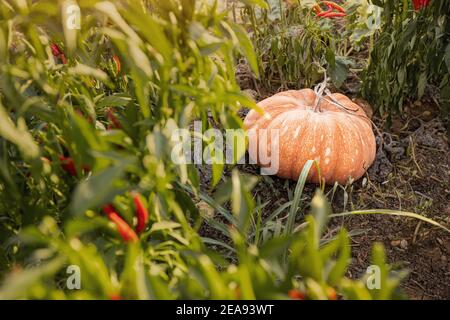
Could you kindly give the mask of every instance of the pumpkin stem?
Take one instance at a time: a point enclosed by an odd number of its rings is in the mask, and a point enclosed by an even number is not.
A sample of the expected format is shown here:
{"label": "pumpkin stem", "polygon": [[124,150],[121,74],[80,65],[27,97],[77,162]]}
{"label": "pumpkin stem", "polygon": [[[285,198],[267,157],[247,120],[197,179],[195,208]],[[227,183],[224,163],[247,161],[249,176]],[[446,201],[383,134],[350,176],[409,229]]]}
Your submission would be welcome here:
{"label": "pumpkin stem", "polygon": [[321,100],[323,96],[323,94],[327,86],[327,79],[328,81],[327,75],[325,70],[324,72],[324,80],[314,88],[314,91],[316,95],[316,99],[314,105],[314,112],[321,112],[320,105]]}

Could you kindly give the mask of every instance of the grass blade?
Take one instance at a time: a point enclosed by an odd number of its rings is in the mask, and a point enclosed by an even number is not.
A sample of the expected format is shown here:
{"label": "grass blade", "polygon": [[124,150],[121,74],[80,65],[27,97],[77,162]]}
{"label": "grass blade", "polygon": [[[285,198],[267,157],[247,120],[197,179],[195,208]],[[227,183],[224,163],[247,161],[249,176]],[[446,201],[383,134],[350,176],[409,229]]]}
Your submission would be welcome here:
{"label": "grass blade", "polygon": [[369,210],[359,210],[330,215],[331,218],[337,217],[341,217],[355,215],[379,214],[395,216],[399,216],[417,219],[440,228],[444,230],[450,234],[450,229],[429,218],[423,216],[415,213],[394,210],[384,209],[371,209]]}
{"label": "grass blade", "polygon": [[292,205],[290,208],[288,219],[285,230],[285,235],[288,236],[292,233],[295,221],[298,208],[308,174],[314,162],[313,160],[308,160],[305,164],[299,177],[294,193],[294,197],[292,201]]}

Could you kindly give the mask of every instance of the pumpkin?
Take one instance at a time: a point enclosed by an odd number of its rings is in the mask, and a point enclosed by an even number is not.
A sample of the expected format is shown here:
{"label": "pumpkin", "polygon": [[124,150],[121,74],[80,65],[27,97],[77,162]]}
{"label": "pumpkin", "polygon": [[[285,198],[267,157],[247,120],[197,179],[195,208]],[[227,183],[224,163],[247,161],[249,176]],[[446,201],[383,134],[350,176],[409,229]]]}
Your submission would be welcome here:
{"label": "pumpkin", "polygon": [[[376,143],[371,122],[361,107],[342,94],[328,92],[325,96],[311,89],[283,91],[262,101],[257,104],[260,110],[251,110],[245,118],[244,123],[249,139],[249,147],[249,154],[250,158],[263,167],[269,166],[274,159],[272,152],[278,152],[278,168],[276,175],[283,178],[297,180],[303,167],[308,160],[316,160],[319,166],[320,176],[316,166],[312,167],[307,178],[308,182],[319,183],[322,177],[327,184],[339,183],[344,184],[351,178],[359,179],[374,161],[376,152]],[[278,138],[273,141],[271,133],[273,129],[278,129]],[[269,158],[269,162],[261,160],[262,155]],[[266,129],[264,135],[261,129]]]}

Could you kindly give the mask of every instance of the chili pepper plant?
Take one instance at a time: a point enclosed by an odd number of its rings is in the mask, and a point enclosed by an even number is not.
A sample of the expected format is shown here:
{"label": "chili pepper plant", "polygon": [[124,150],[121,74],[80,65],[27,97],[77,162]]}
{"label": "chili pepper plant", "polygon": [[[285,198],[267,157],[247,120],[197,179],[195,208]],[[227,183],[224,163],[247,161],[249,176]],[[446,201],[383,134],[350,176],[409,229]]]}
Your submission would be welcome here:
{"label": "chili pepper plant", "polygon": [[[398,5],[390,1],[374,1],[375,4],[383,8],[381,32],[375,37],[376,45],[371,53],[370,62],[364,74],[363,95],[372,103],[379,108],[381,113],[395,114],[403,111],[403,106],[408,99],[413,101],[422,98],[429,87],[433,96],[437,94],[436,99],[441,107],[443,116],[447,117],[449,110],[450,86],[449,82],[450,60],[449,27],[450,2],[441,0],[425,1],[415,1],[404,1]],[[395,69],[396,73],[386,72]]]}
{"label": "chili pepper plant", "polygon": [[323,72],[327,71],[336,87],[340,87],[351,73],[357,73],[365,67],[361,61],[356,61],[350,54],[365,48],[367,39],[371,38],[379,28],[381,10],[370,1],[348,1],[342,2],[310,0],[306,1],[268,1],[268,7],[264,9],[248,6],[243,9],[242,15],[254,43],[260,66],[260,76],[257,80],[257,85],[266,90],[272,87],[288,88],[307,87],[317,83],[323,76]]}

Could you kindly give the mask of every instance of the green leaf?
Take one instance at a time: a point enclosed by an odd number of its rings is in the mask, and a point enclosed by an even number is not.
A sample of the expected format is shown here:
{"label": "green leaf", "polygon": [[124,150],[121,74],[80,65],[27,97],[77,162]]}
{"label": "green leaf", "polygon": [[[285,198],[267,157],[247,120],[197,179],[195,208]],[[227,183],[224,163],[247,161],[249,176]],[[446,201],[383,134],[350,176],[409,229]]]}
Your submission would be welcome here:
{"label": "green leaf", "polygon": [[427,74],[428,73],[424,72],[422,73],[421,73],[419,78],[417,86],[418,90],[418,99],[421,99],[423,96],[425,92],[425,90],[427,83]]}
{"label": "green leaf", "polygon": [[150,233],[153,233],[157,231],[166,230],[171,230],[182,227],[181,226],[179,223],[178,223],[170,221],[163,221],[159,222],[155,222],[152,226],[150,230]]}
{"label": "green leaf", "polygon": [[231,252],[236,253],[236,249],[234,248],[222,241],[206,237],[202,237],[201,239],[203,243],[216,246],[220,246],[230,251]]}
{"label": "green leaf", "polygon": [[114,196],[124,193],[127,189],[125,184],[119,179],[124,175],[127,164],[122,162],[121,164],[113,166],[95,174],[79,184],[75,189],[72,200],[70,204],[70,212],[74,215],[78,215],[84,213],[86,210],[98,207],[104,205],[113,200]]}
{"label": "green leaf", "polygon": [[106,73],[100,69],[81,64],[76,65],[78,66],[73,67],[68,70],[69,75],[78,76],[86,76],[94,78],[112,87],[112,83],[110,79]]}
{"label": "green leaf", "polygon": [[[386,265],[386,258],[383,245],[379,243],[375,243],[372,248],[371,263],[379,268],[380,272],[380,289],[372,289],[371,292],[372,296],[377,299],[384,299],[383,295],[384,296],[389,289],[387,285],[388,279],[388,269]],[[388,293],[386,298],[390,297]]]}
{"label": "green leaf", "polygon": [[[146,277],[149,283],[148,289],[150,294],[151,298],[155,300],[173,300],[175,299],[174,294],[170,291],[170,287],[166,284],[168,283],[158,275],[153,275],[151,271],[150,272]],[[150,270],[152,269],[151,267]]]}
{"label": "green leaf", "polygon": [[100,138],[98,133],[95,129],[85,118],[80,115],[75,113],[71,116],[68,135],[72,138],[72,146],[74,155],[73,156],[81,161],[88,161],[91,157],[90,152],[95,150],[96,151],[104,151],[108,149],[108,145]]}
{"label": "green leaf", "polygon": [[445,52],[444,59],[447,66],[448,71],[450,74],[450,44],[448,44],[445,50]]}
{"label": "green leaf", "polygon": [[288,219],[286,225],[285,231],[285,235],[288,236],[292,233],[297,214],[298,209],[303,191],[309,172],[314,162],[313,160],[308,160],[305,164],[299,176],[295,190],[294,195],[290,209]]}
{"label": "green leaf", "polygon": [[340,250],[338,258],[329,272],[328,275],[327,281],[329,285],[334,286],[338,285],[341,280],[344,276],[347,270],[348,265],[350,261],[350,255],[351,253],[348,233],[344,230],[341,230],[338,237],[335,241],[339,244],[339,250]]}
{"label": "green leaf", "polygon": [[40,151],[38,146],[35,142],[33,138],[27,129],[24,118],[19,118],[17,126],[15,126],[8,114],[0,101],[0,136],[4,138],[17,146],[25,159],[28,160],[34,161],[38,159],[40,155]]}
{"label": "green leaf", "polygon": [[138,244],[130,244],[127,248],[127,252],[124,269],[121,275],[121,295],[131,298],[143,300],[146,300],[150,299],[150,294],[149,283],[147,277],[147,271],[145,267],[143,254],[142,250]]}
{"label": "green leaf", "polygon": [[236,36],[240,46],[242,53],[247,59],[253,72],[254,72],[257,78],[259,77],[258,61],[256,55],[254,51],[253,45],[247,33],[243,27],[239,25],[234,23],[229,23]]}
{"label": "green leaf", "polygon": [[146,14],[141,10],[135,9],[130,11],[124,9],[123,14],[129,23],[137,27],[141,33],[144,39],[159,53],[160,53],[163,59],[161,63],[168,67],[172,64],[173,56],[173,52],[172,45],[167,38],[160,24],[155,18],[148,14]]}
{"label": "green leaf", "polygon": [[258,180],[256,177],[251,176],[241,175],[237,169],[234,169],[232,173],[232,177],[224,183],[220,185],[214,195],[216,203],[220,204],[230,199],[232,211],[234,218],[229,219],[241,232],[245,232],[249,225],[251,217],[252,218],[251,214],[254,208],[254,202],[250,193],[251,190]]}
{"label": "green leaf", "polygon": [[74,219],[67,222],[64,228],[65,235],[69,238],[79,237],[84,234],[95,230],[99,228],[106,228],[108,223],[106,220],[99,217],[88,219]]}
{"label": "green leaf", "polygon": [[293,237],[279,236],[281,237],[276,237],[269,240],[264,243],[259,250],[259,255],[261,258],[270,259],[281,256],[291,243],[293,239]]}
{"label": "green leaf", "polygon": [[345,298],[349,300],[372,300],[372,299],[371,295],[366,286],[364,282],[360,281],[355,281],[347,279],[343,279],[340,284],[340,286],[343,292]]}
{"label": "green leaf", "polygon": [[216,186],[220,181],[222,177],[222,175],[224,168],[224,164],[219,162],[213,162],[212,165],[212,177],[211,186],[212,188]]}
{"label": "green leaf", "polygon": [[112,95],[111,96],[107,96],[102,98],[96,105],[97,108],[112,107],[126,106],[131,100],[131,98],[126,96]]}
{"label": "green leaf", "polygon": [[211,299],[226,299],[228,295],[227,294],[228,291],[223,279],[218,272],[209,257],[205,255],[200,255],[198,259],[199,266],[203,276],[207,283],[210,291]]}
{"label": "green leaf", "polygon": [[127,23],[123,18],[118,11],[116,7],[112,2],[108,1],[103,1],[95,4],[95,8],[107,16],[126,34],[130,39],[136,43],[141,43],[142,41],[138,35]]}
{"label": "green leaf", "polygon": [[349,60],[342,57],[336,56],[334,65],[330,65],[328,69],[330,75],[333,82],[338,89],[344,82],[347,78],[349,70],[349,66],[351,63]]}
{"label": "green leaf", "polygon": [[311,202],[311,206],[312,214],[317,224],[317,228],[319,233],[317,236],[319,237],[325,229],[329,219],[331,212],[331,207],[329,203],[323,193],[319,188],[315,194]]}
{"label": "green leaf", "polygon": [[62,257],[57,257],[50,261],[46,262],[39,266],[11,274],[0,288],[0,300],[9,300],[22,298],[24,296],[28,293],[30,288],[37,285],[45,278],[54,276],[63,265],[66,259]]}
{"label": "green leaf", "polygon": [[320,282],[323,280],[323,276],[322,272],[323,268],[323,264],[319,250],[319,245],[320,239],[318,236],[318,227],[315,220],[313,216],[310,215],[306,217],[306,221],[308,224],[307,228],[303,234],[303,241],[305,241],[304,254],[300,258],[298,262],[299,268],[301,275],[305,277],[309,277],[315,280]]}

